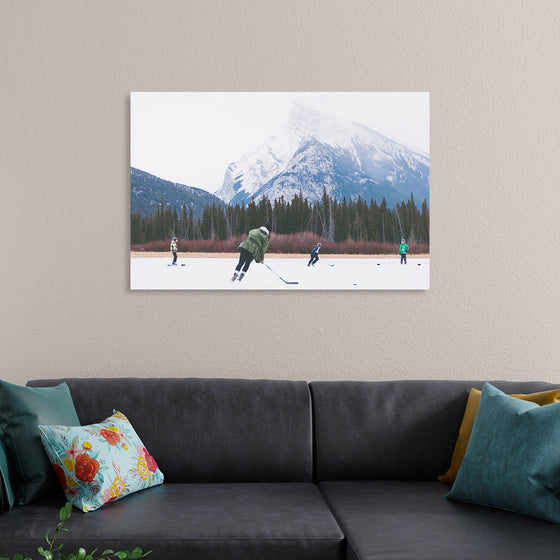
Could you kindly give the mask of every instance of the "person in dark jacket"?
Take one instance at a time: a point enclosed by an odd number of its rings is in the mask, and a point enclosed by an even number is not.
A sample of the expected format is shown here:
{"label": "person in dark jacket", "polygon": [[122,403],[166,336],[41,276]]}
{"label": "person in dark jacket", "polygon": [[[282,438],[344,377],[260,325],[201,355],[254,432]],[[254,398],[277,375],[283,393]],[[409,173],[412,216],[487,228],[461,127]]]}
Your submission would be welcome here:
{"label": "person in dark jacket", "polygon": [[322,245],[321,243],[317,243],[317,245],[311,250],[310,255],[311,257],[309,261],[307,266],[311,266],[310,265],[314,266],[315,264],[319,259],[318,253]]}
{"label": "person in dark jacket", "polygon": [[239,245],[238,249],[240,254],[239,261],[232,276],[231,281],[237,280],[241,281],[247,272],[252,261],[259,263],[264,262],[264,256],[268,247],[270,236],[270,226],[268,223],[259,228],[251,230],[245,240]]}

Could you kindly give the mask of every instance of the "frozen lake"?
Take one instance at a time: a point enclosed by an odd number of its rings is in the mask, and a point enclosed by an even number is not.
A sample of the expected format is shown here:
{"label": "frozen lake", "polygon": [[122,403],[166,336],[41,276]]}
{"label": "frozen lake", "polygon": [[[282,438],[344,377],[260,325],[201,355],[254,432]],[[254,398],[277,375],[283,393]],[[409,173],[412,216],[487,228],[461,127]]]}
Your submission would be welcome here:
{"label": "frozen lake", "polygon": [[[399,258],[342,258],[322,259],[313,267],[307,267],[307,258],[282,258],[266,257],[265,262],[272,271],[263,264],[252,263],[244,279],[240,282],[230,280],[237,262],[237,255],[231,257],[203,258],[179,258],[177,266],[168,266],[170,258],[132,257],[130,265],[130,287],[134,290],[334,290],[428,290],[430,277],[430,258],[408,258],[408,265],[401,265]],[[300,282],[297,284],[286,284],[277,275],[290,282]]]}

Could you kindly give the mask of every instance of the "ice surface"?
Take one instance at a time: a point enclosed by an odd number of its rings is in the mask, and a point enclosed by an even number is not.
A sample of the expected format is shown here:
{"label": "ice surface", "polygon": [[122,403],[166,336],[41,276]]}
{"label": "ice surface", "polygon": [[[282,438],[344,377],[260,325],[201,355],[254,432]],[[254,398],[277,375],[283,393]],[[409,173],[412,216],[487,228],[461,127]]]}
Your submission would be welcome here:
{"label": "ice surface", "polygon": [[408,258],[408,265],[400,265],[400,258],[366,258],[322,259],[313,267],[307,267],[308,258],[266,258],[265,262],[271,269],[287,281],[299,281],[298,285],[289,285],[284,283],[270,270],[262,264],[252,263],[243,281],[230,282],[238,257],[232,254],[231,258],[179,258],[177,266],[168,266],[170,259],[162,258],[131,258],[130,269],[130,288],[136,290],[342,290],[429,290],[430,266],[429,258]]}

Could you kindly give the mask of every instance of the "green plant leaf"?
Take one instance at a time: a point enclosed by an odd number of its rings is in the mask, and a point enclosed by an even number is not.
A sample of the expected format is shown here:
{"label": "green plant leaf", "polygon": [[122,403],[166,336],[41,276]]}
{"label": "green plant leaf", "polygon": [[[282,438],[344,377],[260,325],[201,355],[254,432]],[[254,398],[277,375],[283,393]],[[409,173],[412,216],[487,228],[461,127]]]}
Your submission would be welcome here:
{"label": "green plant leaf", "polygon": [[100,555],[103,556],[114,554],[114,551],[110,549],[108,549],[104,551],[102,551],[104,552]]}
{"label": "green plant leaf", "polygon": [[23,556],[19,553],[14,555],[13,560],[23,560]]}
{"label": "green plant leaf", "polygon": [[[51,551],[49,550],[45,550],[41,547],[39,547],[38,550],[39,554],[46,560],[53,560],[53,555]],[[15,557],[14,560],[16,560]]]}
{"label": "green plant leaf", "polygon": [[123,560],[125,560],[127,557],[128,556],[126,552],[118,551],[120,552],[115,552],[114,555],[115,556],[120,559]]}

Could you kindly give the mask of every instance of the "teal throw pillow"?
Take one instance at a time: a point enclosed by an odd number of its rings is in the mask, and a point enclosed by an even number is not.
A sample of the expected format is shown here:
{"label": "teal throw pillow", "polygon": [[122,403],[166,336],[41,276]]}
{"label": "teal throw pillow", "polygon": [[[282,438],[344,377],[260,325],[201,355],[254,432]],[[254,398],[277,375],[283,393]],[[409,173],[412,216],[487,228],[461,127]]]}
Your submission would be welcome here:
{"label": "teal throw pillow", "polygon": [[147,450],[125,415],[115,411],[113,415],[98,424],[79,427],[54,425],[50,426],[39,426],[42,441],[58,478],[69,501],[75,506],[85,512],[95,510],[107,503],[143,489],[161,484],[164,478],[155,460]]}
{"label": "teal throw pillow", "polygon": [[490,384],[484,383],[478,410],[466,453],[452,488],[445,497],[461,501],[503,509],[560,523],[560,403],[541,406],[535,403],[510,397]]}
{"label": "teal throw pillow", "polygon": [[13,487],[11,481],[10,470],[8,460],[8,455],[5,446],[0,439],[0,512],[11,509],[14,505],[15,501],[15,497]]}
{"label": "teal throw pillow", "polygon": [[80,425],[68,386],[64,383],[54,387],[42,387],[38,388],[26,387],[0,381],[0,439],[6,448],[16,503],[23,505],[55,491],[59,491],[59,486],[41,442],[40,435],[37,428],[38,424],[57,424]]}

